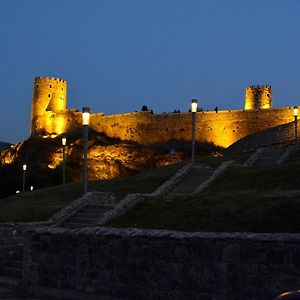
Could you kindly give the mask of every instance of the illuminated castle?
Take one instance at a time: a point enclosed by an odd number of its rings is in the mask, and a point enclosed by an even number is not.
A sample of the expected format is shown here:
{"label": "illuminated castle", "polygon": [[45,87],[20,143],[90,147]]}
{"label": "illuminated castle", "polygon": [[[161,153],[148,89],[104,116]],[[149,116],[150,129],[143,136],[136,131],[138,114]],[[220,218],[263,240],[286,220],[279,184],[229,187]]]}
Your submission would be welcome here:
{"label": "illuminated castle", "polygon": [[[269,128],[288,123],[294,120],[292,107],[280,108],[272,108],[272,91],[270,85],[264,86],[251,86],[246,88],[245,105],[244,110],[235,110],[198,112],[196,118],[196,142],[211,143],[223,147],[227,147],[236,141],[250,134]],[[90,127],[97,132],[104,132],[107,136],[149,145],[154,144],[173,144],[177,142],[191,142],[191,113],[153,114],[146,112],[133,112],[124,114],[106,116],[102,113],[91,114]],[[36,77],[34,84],[31,115],[31,136],[53,137],[68,132],[75,127],[81,127],[82,119],[82,113],[75,109],[67,109],[67,82],[61,78]]]}

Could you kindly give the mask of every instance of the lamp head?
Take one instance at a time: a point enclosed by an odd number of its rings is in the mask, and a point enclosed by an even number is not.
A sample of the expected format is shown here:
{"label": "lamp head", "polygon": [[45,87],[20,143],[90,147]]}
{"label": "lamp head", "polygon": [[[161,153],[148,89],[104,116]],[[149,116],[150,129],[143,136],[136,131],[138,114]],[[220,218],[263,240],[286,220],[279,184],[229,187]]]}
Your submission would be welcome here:
{"label": "lamp head", "polygon": [[25,164],[23,164],[23,171],[26,171],[27,167],[27,165]]}
{"label": "lamp head", "polygon": [[294,106],[294,115],[295,117],[298,116],[298,106]]}
{"label": "lamp head", "polygon": [[90,113],[90,108],[88,107],[83,107],[82,110],[82,117],[83,125],[89,125]]}
{"label": "lamp head", "polygon": [[192,99],[191,106],[191,112],[193,113],[197,112],[197,99]]}
{"label": "lamp head", "polygon": [[62,139],[62,145],[65,146],[66,146],[66,139],[67,141],[66,136],[63,136]]}

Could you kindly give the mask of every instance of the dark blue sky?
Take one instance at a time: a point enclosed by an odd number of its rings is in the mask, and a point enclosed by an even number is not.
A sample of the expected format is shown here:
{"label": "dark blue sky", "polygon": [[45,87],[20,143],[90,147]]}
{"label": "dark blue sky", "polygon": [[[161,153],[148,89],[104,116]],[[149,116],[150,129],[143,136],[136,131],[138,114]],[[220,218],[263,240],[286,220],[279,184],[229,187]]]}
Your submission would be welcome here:
{"label": "dark blue sky", "polygon": [[2,108],[0,134],[0,141],[16,142],[29,137],[30,110],[34,77],[39,76],[60,77],[68,81],[68,107],[81,109],[82,106],[90,106],[93,112],[103,112],[108,115],[139,110],[145,104],[156,112],[169,112],[178,109],[185,112],[189,107],[190,99],[199,98],[204,109],[213,109],[216,105],[221,109],[242,109],[244,104],[245,87],[254,84],[271,84],[273,89],[273,107],[300,105],[300,1],[251,1],[231,0],[225,1],[209,0],[205,1],[181,0],[102,0],[79,1],[75,0],[25,0],[1,0],[0,5],[0,31],[1,35],[0,60],[0,93]]}

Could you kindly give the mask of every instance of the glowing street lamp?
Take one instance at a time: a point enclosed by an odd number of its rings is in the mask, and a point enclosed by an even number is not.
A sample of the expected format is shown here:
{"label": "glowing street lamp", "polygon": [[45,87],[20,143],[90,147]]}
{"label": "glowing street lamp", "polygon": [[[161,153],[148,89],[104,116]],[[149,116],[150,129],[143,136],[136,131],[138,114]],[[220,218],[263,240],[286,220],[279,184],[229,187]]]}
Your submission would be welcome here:
{"label": "glowing street lamp", "polygon": [[82,118],[84,130],[84,194],[86,194],[88,189],[88,183],[87,164],[87,159],[88,141],[88,134],[89,126],[90,112],[90,108],[88,107],[83,107],[82,110]]}
{"label": "glowing street lamp", "polygon": [[66,141],[66,137],[64,136],[63,135],[62,140],[63,156],[63,184],[65,184],[65,153]]}
{"label": "glowing street lamp", "polygon": [[192,123],[192,163],[194,163],[195,159],[195,124],[197,108],[197,101],[196,99],[192,99],[191,105]]}
{"label": "glowing street lamp", "polygon": [[23,185],[22,192],[25,192],[25,185],[26,175],[27,165],[25,164],[24,163],[22,167],[23,169]]}
{"label": "glowing street lamp", "polygon": [[295,145],[297,148],[298,142],[297,131],[297,127],[298,119],[297,121],[298,117],[298,106],[294,106],[294,114],[295,122],[294,120],[295,128]]}

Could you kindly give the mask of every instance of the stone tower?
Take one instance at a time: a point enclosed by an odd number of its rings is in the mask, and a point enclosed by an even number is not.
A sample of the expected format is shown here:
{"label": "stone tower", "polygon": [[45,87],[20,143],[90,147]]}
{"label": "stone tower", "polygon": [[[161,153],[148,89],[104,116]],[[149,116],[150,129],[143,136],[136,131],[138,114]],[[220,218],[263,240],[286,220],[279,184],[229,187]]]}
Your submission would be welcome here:
{"label": "stone tower", "polygon": [[31,115],[31,127],[30,132],[31,136],[44,133],[42,132],[55,133],[60,134],[60,132],[55,132],[55,128],[53,128],[53,124],[50,124],[51,122],[50,118],[54,118],[56,113],[61,113],[66,111],[67,101],[67,83],[64,79],[49,77],[36,77],[35,79],[33,93]]}
{"label": "stone tower", "polygon": [[265,109],[272,108],[272,89],[270,85],[266,85],[260,86],[256,85],[258,86],[250,86],[246,88],[245,105],[245,110],[252,109]]}

